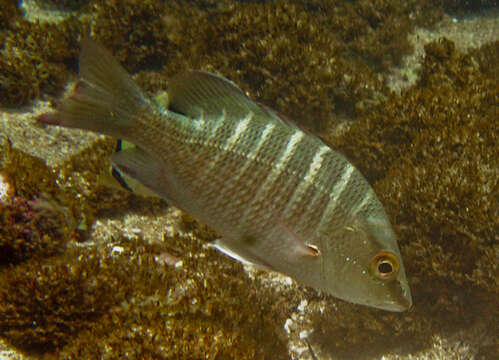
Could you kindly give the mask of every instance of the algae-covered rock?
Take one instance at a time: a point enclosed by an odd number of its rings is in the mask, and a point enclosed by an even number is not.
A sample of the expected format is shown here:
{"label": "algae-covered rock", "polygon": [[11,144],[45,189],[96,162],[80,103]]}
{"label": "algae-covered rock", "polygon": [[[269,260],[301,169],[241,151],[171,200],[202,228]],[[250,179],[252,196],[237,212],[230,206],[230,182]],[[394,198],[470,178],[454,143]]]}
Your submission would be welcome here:
{"label": "algae-covered rock", "polygon": [[11,148],[8,142],[4,146],[0,146],[1,151],[0,160],[0,173],[8,188],[8,192],[0,203],[0,268],[9,264],[15,264],[27,260],[33,256],[46,257],[61,253],[72,229],[73,215],[63,206],[67,200],[64,194],[56,184],[55,177],[51,169],[46,166],[42,160]]}
{"label": "algae-covered rock", "polygon": [[[22,227],[2,222],[0,230],[11,248],[19,239],[11,231],[36,228],[41,239],[34,242],[34,236],[23,238],[23,247],[18,249],[17,260],[7,253],[8,263],[17,265],[3,268],[0,273],[0,336],[22,352],[48,358],[74,359],[103,357],[147,359],[165,356],[172,359],[197,357],[264,358],[269,354],[278,359],[285,359],[287,353],[282,325],[288,310],[296,301],[271,289],[260,288],[242,269],[241,265],[219,255],[214,249],[205,249],[202,242],[194,237],[213,240],[213,233],[184,215],[173,236],[153,245],[121,236],[109,239],[113,244],[109,248],[102,238],[92,237],[93,246],[65,233],[57,232],[75,230],[77,219],[85,218],[87,225],[133,212],[139,217],[162,213],[164,206],[156,200],[143,200],[107,190],[98,183],[98,174],[106,164],[112,144],[107,140],[102,140],[52,170],[40,160],[14,149],[2,153],[2,174],[19,195],[36,200],[44,189],[48,200],[37,223],[29,223],[32,202],[14,203],[15,207],[2,205],[3,219],[17,221]],[[70,227],[61,214],[74,218]],[[61,199],[54,211],[54,198]]]}
{"label": "algae-covered rock", "polygon": [[93,36],[107,46],[128,71],[160,69],[167,77],[187,68],[203,69],[218,72],[239,84],[247,91],[283,113],[294,114],[307,126],[319,129],[335,114],[354,118],[361,111],[382,101],[387,90],[375,72],[399,63],[403,55],[412,50],[406,36],[416,24],[430,24],[439,18],[441,11],[431,6],[431,2],[386,0],[375,2],[365,0],[352,2],[319,0],[304,3],[299,1],[251,2],[225,1],[215,5],[210,2],[182,1],[134,0],[120,1],[95,0],[76,15],[56,24],[31,23],[21,19],[1,35],[5,37],[4,49],[0,61],[0,103],[4,106],[18,106],[45,95],[53,95],[61,91],[70,74],[76,68],[77,34],[88,34],[90,21]]}
{"label": "algae-covered rock", "polygon": [[[258,284],[252,281],[242,270],[242,266],[227,259],[220,258],[215,250],[204,251],[201,243],[193,239],[169,238],[167,247],[175,250],[173,255],[164,247],[137,246],[124,245],[126,250],[119,255],[119,260],[127,264],[132,262],[122,274],[120,280],[131,286],[126,300],[83,332],[62,350],[58,358],[63,359],[97,358],[164,359],[222,358],[233,359],[287,359],[287,352],[282,324],[285,316],[284,301],[277,292],[270,290],[256,291]],[[133,259],[139,256],[144,260],[138,262]]]}
{"label": "algae-covered rock", "polygon": [[94,33],[130,71],[134,72],[144,67],[162,69],[162,74],[168,77],[188,68],[208,70],[219,73],[235,82],[259,100],[285,114],[291,114],[304,125],[316,129],[323,128],[328,121],[334,121],[334,115],[352,118],[365,109],[381,101],[388,90],[375,72],[398,63],[403,55],[412,51],[406,36],[416,23],[435,21],[440,15],[440,11],[416,0],[402,3],[395,1],[358,1],[354,2],[330,1],[223,2],[216,7],[209,6],[204,2],[177,2],[97,1]]}
{"label": "algae-covered rock", "polygon": [[[426,46],[426,55],[417,85],[396,96],[355,123],[344,136],[330,140],[350,157],[374,183],[375,189],[391,218],[398,236],[413,295],[414,309],[402,319],[388,314],[383,316],[383,321],[372,319],[367,311],[366,321],[354,327],[366,327],[368,332],[358,332],[348,325],[343,325],[343,331],[354,331],[348,343],[372,345],[353,351],[360,356],[379,354],[411,338],[411,348],[422,348],[429,345],[436,336],[455,336],[461,332],[477,328],[497,339],[499,333],[496,325],[499,318],[499,238],[498,204],[499,200],[499,157],[497,153],[499,126],[497,121],[499,89],[496,82],[498,42],[467,54],[456,53],[453,42],[442,39]],[[326,338],[335,334],[339,329],[325,329],[323,322],[318,321],[317,326],[323,329],[322,337],[317,334],[317,341],[330,351],[352,355],[351,349],[344,343],[334,345],[324,342]],[[485,342],[476,351],[484,356],[495,353],[499,344]],[[389,333],[398,337],[380,347],[376,346],[385,335],[387,326]],[[380,325],[379,331],[370,329],[376,322]],[[327,318],[334,319],[336,313],[326,313]]]}
{"label": "algae-covered rock", "polygon": [[4,107],[13,107],[23,105],[35,98],[40,98],[43,94],[54,95],[59,93],[66,83],[70,76],[69,69],[76,70],[76,55],[78,51],[76,47],[78,27],[83,25],[72,17],[58,24],[41,23],[32,23],[20,18],[7,30],[1,30],[0,39],[5,39],[0,46],[0,105]]}
{"label": "algae-covered rock", "polygon": [[2,35],[3,29],[7,28],[15,22],[22,13],[21,12],[17,5],[17,0],[3,0],[1,4],[0,11],[0,39],[2,39]]}
{"label": "algae-covered rock", "polygon": [[[19,266],[2,270],[0,274],[0,335],[12,345],[27,353],[38,354],[52,352],[67,343],[76,332],[84,328],[88,328],[89,324],[94,322],[108,310],[110,306],[122,300],[119,293],[112,291],[119,286],[118,279],[109,276],[105,267],[110,265],[95,254],[79,259],[76,253],[71,256],[65,256],[49,261],[36,259]],[[114,292],[113,296],[108,295]]]}
{"label": "algae-covered rock", "polygon": [[78,10],[89,3],[89,0],[35,0],[38,5],[42,8],[52,9],[65,10]]}

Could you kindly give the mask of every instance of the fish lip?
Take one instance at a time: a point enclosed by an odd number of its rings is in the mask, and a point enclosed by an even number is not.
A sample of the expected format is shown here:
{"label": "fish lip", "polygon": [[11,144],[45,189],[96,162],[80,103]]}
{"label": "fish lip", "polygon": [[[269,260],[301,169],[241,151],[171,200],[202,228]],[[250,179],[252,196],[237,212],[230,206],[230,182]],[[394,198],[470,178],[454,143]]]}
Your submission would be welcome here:
{"label": "fish lip", "polygon": [[384,304],[379,307],[385,310],[396,312],[403,312],[409,310],[412,305],[406,305],[394,303],[389,305],[385,304]]}
{"label": "fish lip", "polygon": [[379,303],[375,305],[374,306],[381,309],[389,311],[398,312],[403,312],[409,310],[412,306],[412,299],[409,295],[409,297],[404,297],[402,298],[398,301]]}
{"label": "fish lip", "polygon": [[378,304],[375,304],[374,307],[379,309],[388,311],[397,312],[403,312],[409,310],[410,307],[408,307],[402,304],[394,303],[386,304],[388,303],[382,303]]}

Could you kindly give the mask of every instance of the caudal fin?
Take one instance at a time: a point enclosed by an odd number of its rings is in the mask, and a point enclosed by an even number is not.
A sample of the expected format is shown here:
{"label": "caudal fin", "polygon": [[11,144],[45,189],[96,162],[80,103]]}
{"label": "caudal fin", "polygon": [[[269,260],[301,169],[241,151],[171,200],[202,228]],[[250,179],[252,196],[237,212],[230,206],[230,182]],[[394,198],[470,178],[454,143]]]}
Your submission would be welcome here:
{"label": "caudal fin", "polygon": [[81,43],[81,51],[79,61],[80,70],[79,74],[80,78],[75,85],[69,97],[64,100],[55,113],[42,114],[37,120],[45,124],[84,129],[120,138],[127,138],[127,131],[133,123],[136,117],[149,103],[139,87],[122,67],[107,50],[89,38],[84,38]]}

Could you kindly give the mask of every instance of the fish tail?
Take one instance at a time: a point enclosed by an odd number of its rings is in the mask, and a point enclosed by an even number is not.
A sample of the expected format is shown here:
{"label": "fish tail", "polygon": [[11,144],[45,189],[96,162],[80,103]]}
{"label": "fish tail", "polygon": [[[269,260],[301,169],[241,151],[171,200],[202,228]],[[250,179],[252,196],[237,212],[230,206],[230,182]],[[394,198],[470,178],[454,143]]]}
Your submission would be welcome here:
{"label": "fish tail", "polygon": [[84,38],[81,45],[79,79],[74,86],[70,95],[65,99],[55,112],[41,115],[37,119],[40,123],[71,128],[85,129],[119,138],[127,138],[128,131],[135,122],[137,116],[150,102],[130,76],[107,50],[89,38]]}

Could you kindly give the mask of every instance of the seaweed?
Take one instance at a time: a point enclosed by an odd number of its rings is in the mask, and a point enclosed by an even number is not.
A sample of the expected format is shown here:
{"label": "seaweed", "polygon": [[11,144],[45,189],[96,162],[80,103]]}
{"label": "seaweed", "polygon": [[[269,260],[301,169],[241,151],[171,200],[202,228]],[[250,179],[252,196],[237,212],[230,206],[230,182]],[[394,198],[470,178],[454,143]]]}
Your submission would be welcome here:
{"label": "seaweed", "polygon": [[[376,190],[392,212],[402,231],[402,239],[414,239],[413,247],[428,249],[428,253],[418,251],[421,263],[416,267],[417,272],[438,270],[456,282],[469,281],[473,276],[473,271],[484,251],[496,241],[494,235],[498,225],[494,206],[497,202],[497,171],[498,160],[494,153],[498,126],[496,121],[498,88],[494,84],[493,73],[497,71],[496,54],[486,61],[483,56],[494,53],[489,47],[498,48],[498,43],[483,47],[481,60],[477,61],[479,51],[471,51],[473,55],[456,53],[453,42],[444,39],[426,45],[426,55],[417,85],[364,117],[340,138],[330,140],[353,160],[376,186]],[[489,277],[489,291],[499,291],[493,277]],[[424,256],[430,254],[441,260],[430,261]],[[453,261],[441,262],[447,258],[446,254],[452,254]],[[489,64],[481,67],[478,62]]]}
{"label": "seaweed", "polygon": [[[68,79],[75,77],[78,34],[88,34],[88,23],[92,21],[93,36],[112,51],[150,95],[164,88],[168,77],[187,68],[217,71],[240,85],[249,94],[309,127],[324,130],[323,137],[350,158],[372,182],[397,231],[414,298],[414,310],[403,314],[391,314],[328,299],[326,309],[313,315],[310,342],[321,352],[341,358],[370,357],[392,351],[403,344],[405,353],[417,352],[431,344],[437,335],[476,328],[483,333],[497,334],[498,305],[497,238],[497,148],[497,41],[461,55],[450,41],[444,39],[428,45],[417,84],[400,95],[390,93],[379,73],[396,64],[411,50],[405,35],[416,25],[429,25],[441,17],[441,9],[420,1],[327,1],[293,2],[223,1],[94,1],[84,8],[88,17],[73,17],[58,25],[29,23],[22,19],[1,22],[0,101],[3,106],[21,105],[38,98],[56,99]],[[165,204],[111,191],[98,185],[97,174],[106,168],[113,145],[104,139],[53,170],[16,150],[3,157],[2,173],[17,192],[10,203],[2,205],[2,232],[24,229],[8,239],[21,239],[19,251],[0,271],[0,335],[21,350],[51,358],[282,358],[289,357],[282,325],[296,308],[301,292],[281,292],[250,279],[239,264],[226,259],[204,246],[215,234],[184,215],[176,235],[165,237],[165,243],[150,245],[140,239],[110,238],[119,251],[102,244],[94,251],[86,241],[73,251],[72,230],[82,222],[90,227],[94,220],[118,215],[130,208],[147,213],[164,208]],[[332,137],[330,130],[340,117],[358,118],[341,137]],[[498,341],[481,345],[478,354],[487,359],[497,352]],[[32,207],[39,199],[50,201],[50,209]]]}
{"label": "seaweed", "polygon": [[346,2],[317,0],[305,3],[297,1],[278,1],[269,3],[224,1],[215,5],[208,1],[172,2],[131,0],[123,1],[94,0],[76,15],[87,11],[89,16],[71,17],[58,25],[30,23],[21,20],[10,30],[4,33],[6,44],[0,63],[0,103],[5,106],[18,106],[45,95],[52,96],[60,91],[76,67],[77,35],[88,33],[88,22],[92,21],[92,32],[132,73],[144,70],[161,70],[160,78],[170,76],[187,68],[201,68],[221,73],[241,85],[243,89],[283,113],[292,113],[308,127],[320,129],[337,116],[353,118],[366,109],[384,100],[388,91],[376,73],[398,63],[402,56],[412,51],[406,36],[416,24],[430,24],[439,19],[441,12],[429,2],[409,1],[402,4],[395,0]]}
{"label": "seaweed", "polygon": [[[393,96],[383,105],[367,113],[342,136],[328,140],[344,152],[374,184],[375,190],[392,220],[399,242],[413,294],[414,310],[401,318],[390,314],[383,316],[383,322],[372,318],[372,311],[362,309],[364,321],[354,326],[346,322],[331,330],[325,327],[329,322],[316,319],[315,324],[320,329],[315,338],[323,349],[348,357],[356,355],[367,357],[382,354],[406,339],[411,339],[412,351],[426,347],[440,334],[450,334],[478,327],[481,333],[490,332],[492,338],[497,338],[497,332],[499,280],[499,270],[497,266],[499,225],[497,210],[499,199],[497,170],[499,165],[496,148],[499,131],[497,119],[499,90],[496,84],[498,42],[488,44],[467,54],[458,53],[451,41],[443,38],[427,45],[422,70],[416,85],[397,96]],[[350,335],[344,343],[331,344],[326,341],[341,331]],[[485,356],[496,352],[498,344],[481,345],[480,352]],[[382,339],[387,331],[397,335],[391,342]],[[325,318],[334,321],[336,312],[326,312]],[[352,351],[351,346],[359,343],[370,344]],[[371,330],[378,322],[379,330]],[[364,326],[367,331],[357,332]]]}
{"label": "seaweed", "polygon": [[[141,359],[164,358],[170,359],[215,357],[249,359],[267,358],[286,359],[287,355],[282,324],[286,315],[285,306],[297,306],[293,300],[282,298],[276,291],[269,289],[259,294],[254,290],[257,286],[242,270],[242,266],[228,259],[220,258],[215,250],[204,251],[200,241],[187,242],[182,237],[166,239],[168,244],[149,245],[139,238],[135,242],[125,238],[116,239],[110,251],[86,250],[83,255],[81,250],[70,249],[61,256],[46,260],[38,259],[4,270],[0,279],[0,334],[12,345],[29,354],[64,359],[97,358],[103,357]],[[176,255],[170,255],[170,247],[175,249]],[[164,259],[174,259],[173,263]]]}
{"label": "seaweed", "polygon": [[[252,2],[224,2],[215,8],[194,2],[171,2],[97,1],[94,33],[125,65],[128,70],[134,72],[143,68],[161,69],[161,76],[165,78],[188,68],[218,72],[239,84],[245,91],[284,114],[293,114],[303,125],[316,129],[322,129],[337,116],[355,118],[363,110],[383,101],[388,91],[375,72],[398,63],[411,49],[406,37],[416,23],[437,21],[440,11],[418,2],[408,2],[401,6],[400,2],[382,1],[373,3],[369,1],[345,2],[316,1],[312,2],[282,1],[268,3]],[[413,16],[407,16],[413,10]]]}
{"label": "seaweed", "polygon": [[83,25],[74,18],[70,18],[57,24],[41,23],[31,23],[23,19],[18,19],[10,29],[1,32],[3,39],[3,46],[0,50],[0,106],[13,107],[24,105],[34,98],[39,98],[43,95],[57,95],[65,85],[71,74],[76,68],[75,60],[78,52],[76,44],[79,27]]}
{"label": "seaweed", "polygon": [[72,11],[79,10],[90,2],[89,0],[35,0],[38,5],[42,8],[62,10]]}
{"label": "seaweed", "polygon": [[67,238],[62,230],[66,224],[64,217],[65,214],[44,200],[40,200],[28,201],[22,198],[14,197],[4,203],[0,203],[0,269],[2,265],[11,264],[15,264],[21,261],[25,261],[35,255],[43,257],[55,255],[60,252]]}
{"label": "seaweed", "polygon": [[[67,240],[80,218],[92,225],[93,219],[119,215],[117,208],[154,212],[164,204],[154,199],[138,205],[138,199],[128,194],[111,192],[98,185],[98,175],[108,164],[107,158],[114,147],[111,140],[101,140],[55,169],[48,169],[42,161],[14,149],[8,150],[2,160],[2,174],[19,196],[37,199],[43,191],[53,206],[56,198],[67,211],[48,212],[36,222],[48,242],[39,244],[27,238],[23,255],[30,251],[20,262],[10,259],[11,266],[4,268],[0,274],[0,335],[23,353],[51,358],[92,358],[106,355],[116,359],[125,356],[138,359],[162,357],[168,348],[168,358],[214,356],[248,358],[264,358],[269,354],[275,354],[275,358],[287,358],[282,325],[287,313],[282,303],[296,303],[269,289],[264,296],[255,291],[257,285],[242,271],[242,267],[231,260],[221,258],[215,250],[205,251],[202,242],[193,238],[213,239],[213,233],[204,226],[195,226],[191,217],[183,217],[184,234],[191,234],[189,240],[179,236],[167,239],[164,244],[149,245],[140,239],[115,238],[110,252],[107,247],[85,250],[77,249]],[[52,234],[69,226],[54,223],[63,212],[72,215],[72,226],[64,236],[53,239]],[[26,202],[16,208],[21,215],[17,220],[25,218],[29,213],[22,212],[32,203]],[[177,260],[183,263],[181,270],[174,270]],[[4,230],[12,230],[11,224],[5,224]],[[191,339],[205,339],[194,344]],[[52,248],[39,249],[47,244]],[[24,176],[29,171],[32,177]]]}
{"label": "seaweed", "polygon": [[462,13],[466,11],[478,11],[495,7],[498,5],[496,0],[476,0],[472,1],[468,0],[440,0],[444,9],[449,12],[458,12]]}
{"label": "seaweed", "polygon": [[[122,245],[127,249],[120,255],[127,268],[119,277],[125,286],[114,289],[121,292],[130,285],[130,297],[88,329],[80,333],[77,339],[62,349],[58,358],[70,359],[89,358],[172,359],[218,358],[259,359],[269,358],[286,359],[287,353],[282,326],[285,312],[277,310],[283,301],[276,292],[269,290],[257,295],[254,283],[243,273],[241,265],[219,257],[214,250],[203,251],[202,242],[194,241],[186,242],[180,238],[169,238],[167,243],[179,253],[177,260],[183,265],[179,266],[158,264],[160,258],[170,257],[168,248],[159,245],[153,246],[138,243],[132,247]],[[140,256],[143,260],[135,261]]]}
{"label": "seaweed", "polygon": [[34,259],[21,265],[3,270],[0,279],[0,334],[12,345],[26,353],[37,354],[50,353],[67,343],[74,335],[94,322],[106,313],[110,307],[122,301],[124,294],[113,290],[120,287],[119,279],[110,270],[114,265],[111,259],[102,259],[102,255],[95,253],[87,253],[85,257],[80,257],[77,252],[73,251],[50,260]]}
{"label": "seaweed", "polygon": [[53,172],[39,159],[16,150],[8,144],[0,160],[0,169],[11,190],[4,201],[0,202],[0,267],[9,264],[15,264],[35,256],[40,257],[48,257],[59,253],[63,250],[72,230],[73,214],[64,207],[68,201],[66,197],[56,184]]}
{"label": "seaweed", "polygon": [[[22,15],[22,11],[19,8],[16,0],[2,0],[0,11],[0,39],[2,39],[2,30],[8,28]],[[4,43],[2,40],[0,43]]]}

